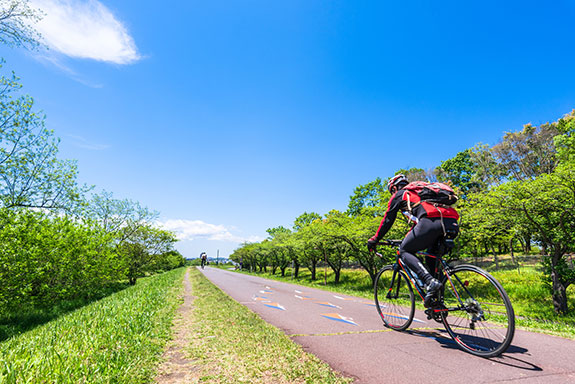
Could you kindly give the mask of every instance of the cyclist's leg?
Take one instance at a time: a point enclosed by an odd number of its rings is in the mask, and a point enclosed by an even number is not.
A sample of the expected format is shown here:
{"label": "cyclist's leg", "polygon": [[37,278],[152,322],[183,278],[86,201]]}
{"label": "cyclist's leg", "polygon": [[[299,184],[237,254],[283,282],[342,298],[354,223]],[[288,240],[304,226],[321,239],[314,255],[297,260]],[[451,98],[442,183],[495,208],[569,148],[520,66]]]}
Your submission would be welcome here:
{"label": "cyclist's leg", "polygon": [[407,234],[402,243],[399,250],[401,259],[426,285],[430,283],[433,278],[432,276],[421,262],[415,255],[419,251],[426,249],[436,243],[439,238],[443,234],[443,230],[440,219],[431,219],[424,217],[419,220],[417,225]]}
{"label": "cyclist's leg", "polygon": [[[436,272],[437,266],[437,258],[433,256],[426,256],[425,259],[425,265],[430,274],[435,278],[437,278],[437,270]],[[434,251],[428,249],[428,253],[429,252],[433,254],[437,254],[436,253],[432,253]]]}

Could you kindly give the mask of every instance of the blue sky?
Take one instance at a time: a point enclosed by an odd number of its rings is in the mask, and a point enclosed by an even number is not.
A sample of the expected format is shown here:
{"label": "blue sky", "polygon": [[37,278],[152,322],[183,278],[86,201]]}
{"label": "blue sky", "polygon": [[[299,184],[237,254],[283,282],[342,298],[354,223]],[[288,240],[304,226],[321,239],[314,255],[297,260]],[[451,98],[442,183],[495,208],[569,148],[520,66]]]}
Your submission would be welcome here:
{"label": "blue sky", "polygon": [[430,168],[479,142],[495,144],[506,131],[520,130],[524,124],[553,121],[575,108],[574,33],[575,0],[503,2],[418,1],[404,2],[374,1],[190,1],[30,0],[31,5],[43,9],[45,17],[37,27],[50,49],[33,52],[0,46],[0,54],[6,61],[4,69],[14,70],[47,118],[46,123],[61,139],[61,157],[78,160],[80,181],[114,193],[115,197],[135,200],[161,213],[160,221],[180,234],[179,250],[187,257],[197,257],[201,251],[227,257],[242,241],[262,241],[268,228],[282,225],[290,228],[295,218],[306,210],[323,214],[332,209],[345,210],[354,188],[378,177],[386,178],[402,167]]}

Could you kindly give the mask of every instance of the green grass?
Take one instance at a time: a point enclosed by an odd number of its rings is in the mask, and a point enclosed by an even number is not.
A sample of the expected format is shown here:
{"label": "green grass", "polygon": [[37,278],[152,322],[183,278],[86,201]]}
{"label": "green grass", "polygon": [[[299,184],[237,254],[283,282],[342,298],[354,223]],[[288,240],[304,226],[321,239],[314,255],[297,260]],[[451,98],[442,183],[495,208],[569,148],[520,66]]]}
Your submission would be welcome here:
{"label": "green grass", "polygon": [[[564,315],[558,315],[554,313],[551,294],[544,284],[542,279],[543,275],[539,268],[532,266],[522,266],[519,271],[515,268],[509,268],[496,271],[491,268],[486,268],[503,286],[510,298],[516,315],[516,326],[535,331],[542,332],[575,339],[575,286],[569,286],[568,291],[568,305],[571,313]],[[289,268],[284,279],[279,275],[279,271],[273,276],[270,272],[264,273],[252,273],[245,271],[241,272],[272,279],[337,292],[369,299],[373,299],[373,288],[368,273],[361,269],[347,269],[342,271],[340,284],[334,284],[334,273],[329,268],[326,273],[323,267],[317,270],[316,281],[311,280],[311,273],[306,269],[301,269],[297,279],[292,278],[292,272]],[[418,308],[422,309],[424,307],[418,304]]]}
{"label": "green grass", "polygon": [[495,271],[490,272],[503,286],[508,293],[516,314],[516,322],[518,326],[533,330],[554,334],[565,337],[575,338],[575,286],[568,287],[568,306],[571,312],[566,315],[558,315],[554,312],[551,294],[549,290],[542,281],[543,274],[535,268],[522,268],[520,274],[517,270]]}
{"label": "green grass", "polygon": [[136,285],[69,313],[0,343],[0,383],[142,383],[151,381],[156,373],[156,366],[171,331],[172,320],[175,310],[181,301],[182,280],[185,270],[183,268],[140,280]]}
{"label": "green grass", "polygon": [[346,383],[351,380],[339,376],[331,370],[329,366],[312,355],[305,352],[280,330],[268,324],[244,306],[236,302],[211,283],[194,268],[190,272],[193,292],[196,297],[193,304],[191,340],[188,350],[191,358],[197,361],[200,382],[225,383]]}
{"label": "green grass", "polygon": [[22,305],[17,308],[3,308],[0,312],[0,342],[28,331],[67,314],[68,313],[83,307],[112,294],[130,287],[127,281],[110,284],[106,289],[101,289],[97,292],[93,292],[89,297],[75,300],[60,301],[53,303],[49,306],[41,307],[35,307],[31,305]]}

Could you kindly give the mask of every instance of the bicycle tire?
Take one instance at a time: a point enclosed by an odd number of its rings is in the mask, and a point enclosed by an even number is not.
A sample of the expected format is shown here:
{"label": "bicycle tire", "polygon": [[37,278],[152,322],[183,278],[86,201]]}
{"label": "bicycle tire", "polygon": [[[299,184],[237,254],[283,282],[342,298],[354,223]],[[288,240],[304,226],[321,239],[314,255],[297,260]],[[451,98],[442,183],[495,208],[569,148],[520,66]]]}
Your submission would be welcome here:
{"label": "bicycle tire", "polygon": [[505,352],[512,342],[515,330],[515,317],[513,307],[505,290],[497,280],[487,272],[478,267],[466,264],[462,264],[453,268],[450,272],[450,282],[445,275],[443,282],[443,289],[442,296],[443,304],[447,310],[443,312],[442,319],[444,325],[451,337],[461,349],[474,355],[484,357],[493,357]]}
{"label": "bicycle tire", "polygon": [[385,326],[398,331],[403,331],[409,327],[413,319],[415,311],[415,303],[413,290],[407,277],[403,271],[399,270],[394,274],[394,265],[388,265],[381,269],[377,275],[374,284],[374,290],[375,304],[379,314]]}

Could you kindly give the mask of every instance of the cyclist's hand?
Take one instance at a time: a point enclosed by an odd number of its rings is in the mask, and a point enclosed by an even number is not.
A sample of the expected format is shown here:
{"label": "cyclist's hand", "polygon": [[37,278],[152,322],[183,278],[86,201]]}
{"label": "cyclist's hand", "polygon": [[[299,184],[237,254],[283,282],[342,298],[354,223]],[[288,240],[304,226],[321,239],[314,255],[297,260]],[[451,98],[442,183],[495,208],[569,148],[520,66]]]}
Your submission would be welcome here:
{"label": "cyclist's hand", "polygon": [[378,243],[378,240],[373,237],[367,241],[367,247],[370,252],[372,252],[376,251],[376,247]]}

